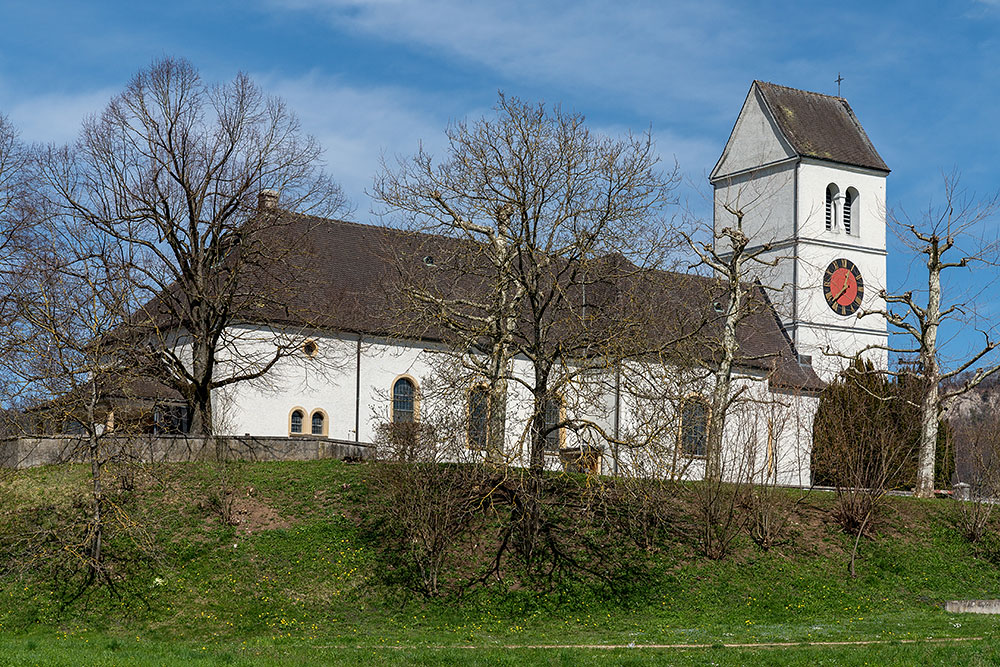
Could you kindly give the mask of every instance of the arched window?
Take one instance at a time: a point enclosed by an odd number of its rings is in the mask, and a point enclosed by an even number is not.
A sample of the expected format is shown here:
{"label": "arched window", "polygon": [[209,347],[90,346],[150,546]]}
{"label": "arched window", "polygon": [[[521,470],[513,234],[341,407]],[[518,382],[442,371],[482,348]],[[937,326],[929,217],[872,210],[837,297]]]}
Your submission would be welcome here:
{"label": "arched window", "polygon": [[415,409],[416,387],[413,381],[405,377],[401,377],[395,383],[393,387],[392,421],[396,423],[407,423],[415,421]]}
{"label": "arched window", "polygon": [[680,442],[681,451],[687,456],[700,457],[706,456],[707,450],[708,421],[709,409],[705,400],[699,397],[693,397],[685,400],[681,408]]}
{"label": "arched window", "polygon": [[313,411],[311,418],[311,435],[326,435],[326,420],[325,413],[320,410]]}
{"label": "arched window", "polygon": [[469,393],[468,402],[468,448],[476,450],[483,450],[487,449],[489,430],[489,389],[482,385],[474,387]]}
{"label": "arched window", "polygon": [[303,410],[296,408],[290,413],[289,430],[290,434],[294,435],[303,433],[303,423],[305,415]]}
{"label": "arched window", "polygon": [[559,397],[551,397],[545,401],[544,412],[545,446],[546,451],[558,452],[562,445],[563,427],[557,427],[563,420],[563,403]]}
{"label": "arched window", "polygon": [[856,212],[856,204],[858,196],[858,191],[853,188],[848,188],[845,194],[843,206],[843,224],[844,232],[849,235],[857,235]]}
{"label": "arched window", "polygon": [[825,219],[825,227],[827,231],[831,231],[836,228],[837,212],[837,199],[839,194],[839,190],[835,184],[829,184],[826,190]]}

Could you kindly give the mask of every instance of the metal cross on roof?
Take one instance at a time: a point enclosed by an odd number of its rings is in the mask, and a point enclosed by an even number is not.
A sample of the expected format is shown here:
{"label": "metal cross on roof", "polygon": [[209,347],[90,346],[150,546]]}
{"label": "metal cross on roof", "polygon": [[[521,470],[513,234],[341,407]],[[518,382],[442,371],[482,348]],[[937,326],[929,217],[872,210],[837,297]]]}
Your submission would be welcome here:
{"label": "metal cross on roof", "polygon": [[842,96],[841,95],[841,82],[844,80],[840,73],[841,72],[838,72],[838,76],[836,80],[835,80],[838,85],[838,97]]}

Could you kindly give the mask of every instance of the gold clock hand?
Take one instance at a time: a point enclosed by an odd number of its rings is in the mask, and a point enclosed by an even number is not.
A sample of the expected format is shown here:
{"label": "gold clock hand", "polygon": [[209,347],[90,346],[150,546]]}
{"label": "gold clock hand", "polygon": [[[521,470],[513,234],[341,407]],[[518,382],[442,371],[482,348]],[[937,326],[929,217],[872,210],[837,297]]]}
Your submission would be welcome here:
{"label": "gold clock hand", "polygon": [[842,289],[841,290],[833,299],[835,302],[847,291],[848,287],[848,285],[846,281]]}

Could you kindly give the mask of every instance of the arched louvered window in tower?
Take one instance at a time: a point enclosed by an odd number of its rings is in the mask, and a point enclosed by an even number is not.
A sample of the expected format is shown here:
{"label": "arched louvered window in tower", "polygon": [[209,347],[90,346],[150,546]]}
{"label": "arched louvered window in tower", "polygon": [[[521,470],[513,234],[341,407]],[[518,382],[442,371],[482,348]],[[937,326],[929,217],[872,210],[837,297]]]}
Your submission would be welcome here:
{"label": "arched louvered window in tower", "polygon": [[836,227],[836,213],[837,201],[839,190],[835,184],[829,184],[826,190],[825,209],[825,227],[827,231],[833,231]]}
{"label": "arched louvered window in tower", "polygon": [[853,188],[848,188],[845,194],[843,206],[843,220],[844,232],[849,235],[858,235],[857,216],[857,207],[858,191]]}

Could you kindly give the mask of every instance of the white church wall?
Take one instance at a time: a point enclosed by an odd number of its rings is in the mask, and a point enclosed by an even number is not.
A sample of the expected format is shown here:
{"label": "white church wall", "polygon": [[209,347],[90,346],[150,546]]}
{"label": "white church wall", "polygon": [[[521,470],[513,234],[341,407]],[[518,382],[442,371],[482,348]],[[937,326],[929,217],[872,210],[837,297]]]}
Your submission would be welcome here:
{"label": "white church wall", "polygon": [[[425,345],[412,343],[363,340],[361,346],[360,392],[356,394],[358,371],[358,341],[356,336],[315,332],[305,337],[318,347],[314,358],[307,357],[304,352],[279,360],[264,378],[230,385],[215,393],[219,427],[227,433],[272,436],[287,436],[289,415],[294,408],[302,408],[308,417],[316,409],[322,410],[328,417],[328,435],[332,438],[372,443],[379,423],[389,419],[391,389],[396,378],[405,375],[412,377],[419,387],[432,370],[425,357]],[[273,351],[273,346],[265,336],[255,341],[246,333],[254,327],[239,327],[240,353],[247,354]],[[357,415],[361,433],[354,434]]]}
{"label": "white church wall", "polygon": [[[814,396],[802,396],[772,391],[764,374],[744,374],[735,376],[733,391],[741,397],[729,410],[723,439],[722,472],[725,479],[795,485],[809,485],[812,421],[819,400]],[[621,437],[627,444],[606,449],[603,468],[608,475],[616,473],[615,460],[617,453],[617,474],[687,480],[704,479],[705,458],[686,455],[678,449],[681,425],[677,410],[684,400],[694,397],[708,398],[712,381],[702,373],[700,378],[670,368],[662,372],[664,383],[664,395],[651,398],[623,393],[621,408]],[[632,367],[625,370],[623,383],[655,386],[655,382],[649,382],[649,370]]]}
{"label": "white church wall", "polygon": [[[794,187],[795,163],[787,163],[715,181],[714,200],[714,227],[717,235],[722,228],[736,226],[737,219],[726,207],[743,212],[743,231],[751,239],[749,247],[756,247],[793,236],[792,218],[788,213],[794,209]],[[723,252],[729,251],[728,239],[719,239],[717,248]]]}
{"label": "white church wall", "polygon": [[765,106],[758,90],[755,85],[748,95],[720,161],[712,173],[713,178],[728,175],[774,163],[794,156],[793,152],[781,135]]}
{"label": "white church wall", "polygon": [[[317,344],[316,356],[296,355],[279,361],[265,379],[234,384],[215,392],[215,407],[221,431],[230,435],[287,436],[290,410],[301,407],[307,416],[304,430],[309,431],[308,416],[318,408],[326,414],[329,438],[373,443],[379,425],[391,419],[391,392],[394,381],[405,374],[422,388],[440,372],[443,354],[431,344],[410,341],[364,340],[361,346],[361,392],[356,396],[358,345],[356,336],[316,333],[307,337]],[[739,456],[749,447],[753,464],[750,476],[763,482],[767,472],[781,484],[808,484],[811,422],[816,400],[771,393],[764,377],[740,375],[735,388],[746,398],[732,411],[724,439],[724,475],[744,478],[749,470],[740,467]],[[650,369],[635,367],[622,369],[617,433],[635,446],[618,447],[618,474],[701,479],[704,475],[704,458],[683,456],[676,452],[678,429],[675,410],[684,397],[708,395],[708,381],[670,368],[659,371],[663,395],[657,398],[634,396],[640,375],[650,387]],[[564,429],[563,447],[597,446],[603,450],[602,473],[616,473],[613,449],[597,432],[615,435],[615,374],[604,372],[581,373],[563,392],[566,416],[590,420],[595,428],[579,432]],[[508,386],[505,452],[510,465],[529,465],[528,425],[533,403],[527,387],[532,367],[524,358],[514,361],[514,374],[527,382],[511,381]],[[468,398],[460,387],[451,401],[439,392],[422,400],[418,410],[425,420],[434,424],[436,409],[453,409]],[[243,327],[233,337],[260,353],[267,351],[269,331]],[[546,468],[560,470],[564,464],[558,453],[546,454]],[[770,446],[774,453],[772,468],[767,468],[769,419],[773,428]],[[360,433],[355,434],[355,410],[359,410]]]}
{"label": "white church wall", "polygon": [[[884,173],[840,164],[836,164],[803,158],[798,167],[798,236],[833,243],[844,243],[861,248],[884,250],[886,241],[885,229],[886,178]],[[838,215],[832,230],[826,231],[826,191],[829,184],[836,185],[840,195],[836,203]],[[843,196],[851,187],[858,192],[858,200],[852,210],[851,234],[847,234],[842,225]]]}

